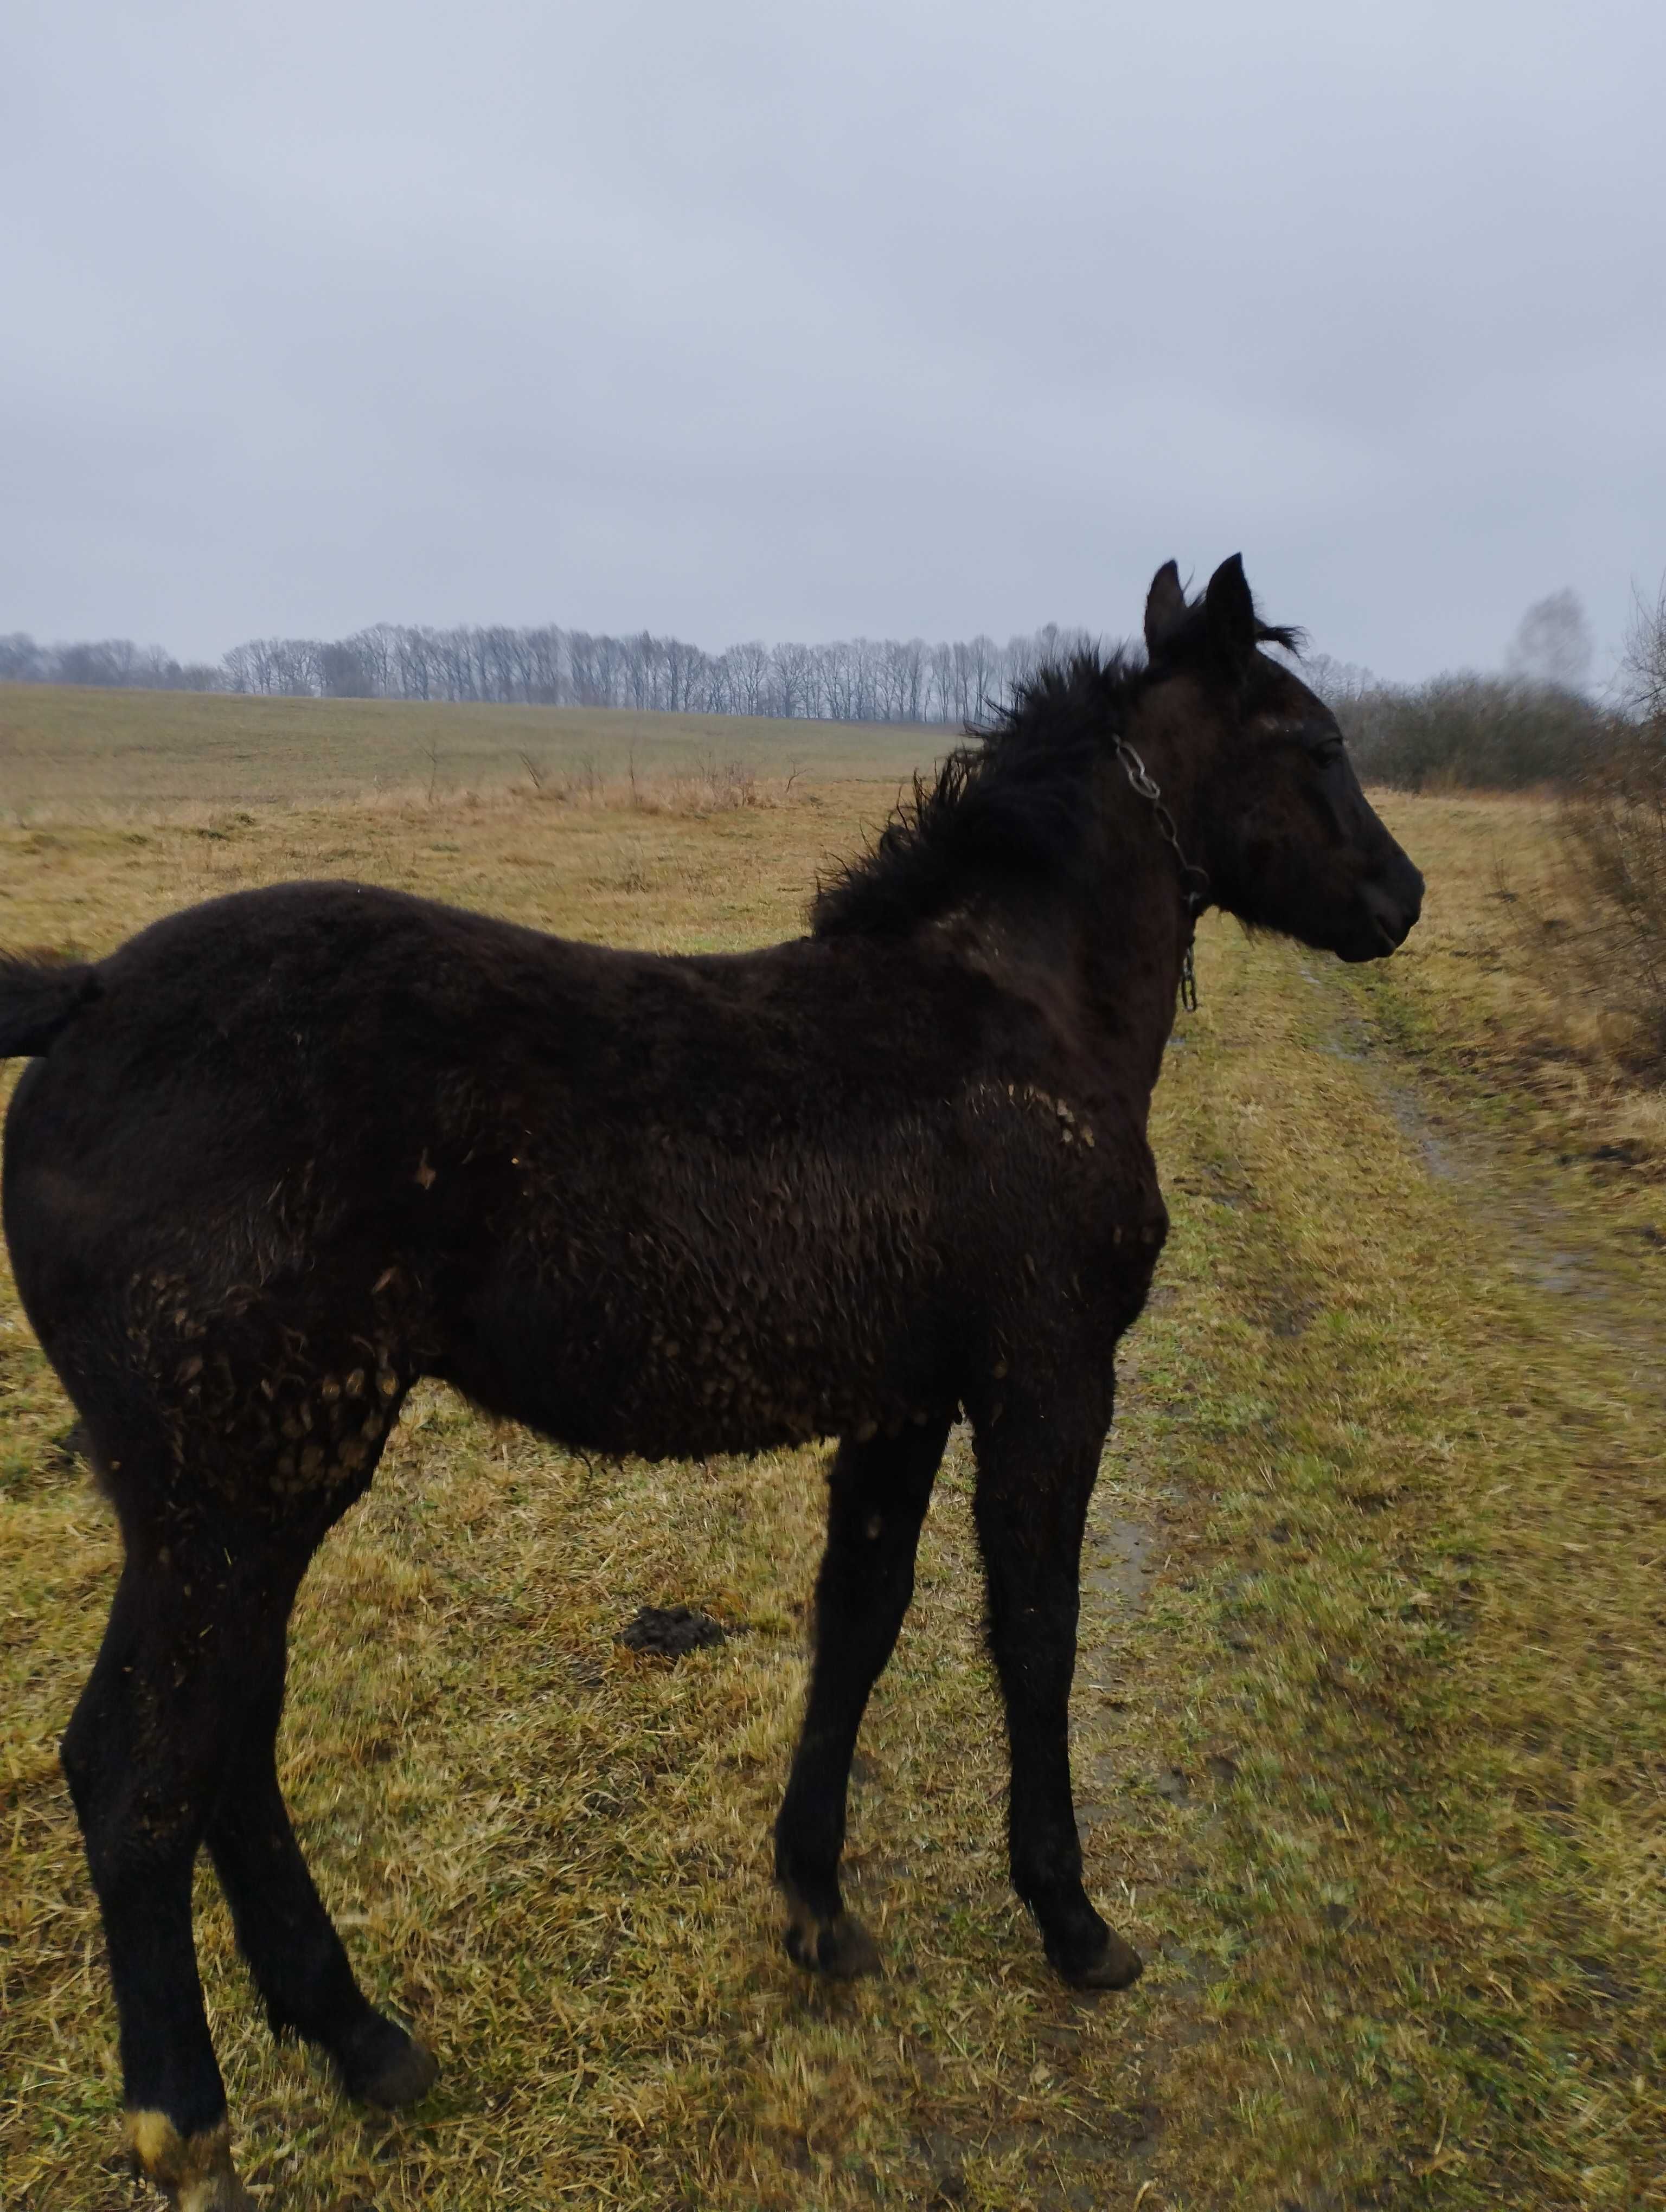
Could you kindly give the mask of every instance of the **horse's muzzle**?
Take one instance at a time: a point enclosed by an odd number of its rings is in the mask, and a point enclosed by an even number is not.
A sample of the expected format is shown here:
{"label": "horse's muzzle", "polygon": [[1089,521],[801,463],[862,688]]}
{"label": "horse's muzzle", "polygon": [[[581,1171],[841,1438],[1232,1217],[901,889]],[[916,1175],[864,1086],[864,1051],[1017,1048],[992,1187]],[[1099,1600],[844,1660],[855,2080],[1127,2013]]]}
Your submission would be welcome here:
{"label": "horse's muzzle", "polygon": [[1387,877],[1366,884],[1359,895],[1364,919],[1361,949],[1343,957],[1361,959],[1387,957],[1402,945],[1420,915],[1424,883],[1420,872],[1402,857],[1399,865]]}

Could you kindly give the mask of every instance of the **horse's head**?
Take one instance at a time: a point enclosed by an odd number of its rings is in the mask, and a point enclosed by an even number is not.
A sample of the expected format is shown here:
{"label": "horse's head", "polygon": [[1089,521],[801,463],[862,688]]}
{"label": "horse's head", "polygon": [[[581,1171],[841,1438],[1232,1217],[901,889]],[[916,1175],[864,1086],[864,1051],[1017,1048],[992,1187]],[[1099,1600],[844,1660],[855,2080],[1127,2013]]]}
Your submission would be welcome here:
{"label": "horse's head", "polygon": [[1383,957],[1401,945],[1420,915],[1424,879],[1365,798],[1334,715],[1291,669],[1261,649],[1291,638],[1259,623],[1238,556],[1218,568],[1200,602],[1188,603],[1172,561],[1158,572],[1148,597],[1144,629],[1153,680],[1146,695],[1147,712],[1195,765],[1195,854],[1209,875],[1208,899],[1250,925],[1275,930],[1353,962]]}

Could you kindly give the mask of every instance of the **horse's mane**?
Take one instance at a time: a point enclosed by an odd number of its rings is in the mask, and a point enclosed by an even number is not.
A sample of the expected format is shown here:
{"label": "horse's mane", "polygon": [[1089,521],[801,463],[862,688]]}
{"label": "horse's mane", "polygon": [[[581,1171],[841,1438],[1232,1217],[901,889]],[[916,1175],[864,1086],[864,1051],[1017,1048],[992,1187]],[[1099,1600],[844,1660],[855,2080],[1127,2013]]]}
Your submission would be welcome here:
{"label": "horse's mane", "polygon": [[1149,673],[1142,657],[1124,647],[1105,653],[1090,650],[1038,670],[982,726],[971,725],[929,783],[916,774],[911,792],[866,850],[819,881],[810,918],[816,935],[897,933],[941,912],[975,885],[988,887],[1027,877],[1057,878],[1077,858],[1087,817],[1086,783],[1113,731],[1122,726]]}
{"label": "horse's mane", "polygon": [[[947,909],[970,890],[1031,878],[1056,880],[1076,863],[1089,817],[1086,787],[1093,768],[1128,720],[1143,688],[1181,662],[1201,658],[1208,652],[1204,605],[1200,599],[1162,641],[1152,662],[1137,647],[1080,650],[1066,661],[1042,665],[984,725],[967,725],[964,742],[949,754],[930,782],[915,774],[911,792],[866,851],[819,879],[809,920],[816,936],[898,933]],[[1299,629],[1256,623],[1256,640],[1299,654],[1304,636]]]}

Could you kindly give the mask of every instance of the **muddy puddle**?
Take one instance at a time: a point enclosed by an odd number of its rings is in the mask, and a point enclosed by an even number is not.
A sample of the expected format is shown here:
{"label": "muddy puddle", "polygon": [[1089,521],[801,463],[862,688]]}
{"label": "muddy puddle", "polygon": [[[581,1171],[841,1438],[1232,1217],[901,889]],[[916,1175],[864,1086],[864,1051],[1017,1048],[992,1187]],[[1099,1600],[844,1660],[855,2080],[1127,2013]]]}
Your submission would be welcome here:
{"label": "muddy puddle", "polygon": [[1091,1595],[1097,1612],[1136,1609],[1144,1601],[1151,1578],[1160,1566],[1159,1533],[1151,1523],[1123,1517],[1090,1523],[1080,1581],[1085,1600]]}

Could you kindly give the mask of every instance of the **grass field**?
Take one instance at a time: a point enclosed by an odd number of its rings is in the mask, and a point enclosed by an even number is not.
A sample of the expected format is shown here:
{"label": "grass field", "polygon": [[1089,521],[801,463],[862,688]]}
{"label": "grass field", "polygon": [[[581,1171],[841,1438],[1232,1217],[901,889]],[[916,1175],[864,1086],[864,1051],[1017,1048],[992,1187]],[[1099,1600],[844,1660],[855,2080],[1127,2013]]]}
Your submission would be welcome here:
{"label": "grass field", "polygon": [[0,684],[0,818],[16,823],[219,806],[323,804],[341,798],[494,793],[536,781],[594,800],[604,781],[627,786],[630,776],[711,780],[739,768],[763,779],[898,775],[952,741],[943,732],[915,727],[560,708],[401,704]]}
{"label": "grass field", "polygon": [[[211,1881],[201,1885],[202,1954],[245,2172],[260,2203],[307,2212],[481,2208],[1048,2208],[1638,2207],[1666,2201],[1666,1489],[1659,1473],[1666,1197],[1644,1096],[1498,891],[1554,882],[1545,815],[1529,801],[1416,799],[1385,810],[1431,879],[1427,917],[1405,955],[1363,972],[1209,921],[1201,941],[1201,1011],[1183,1021],[1158,1094],[1153,1135],[1176,1224],[1151,1310],[1125,1347],[1123,1397],[1095,1504],[1073,1726],[1090,1882],[1149,1962],[1133,1992],[1085,2000],[1055,1985],[1005,1880],[997,1703],[980,1652],[965,1449],[956,1441],[926,1533],[917,1603],[866,1727],[851,1833],[852,1894],[886,1955],[881,1980],[812,1988],[780,1952],[766,1839],[797,1719],[821,1505],[821,1451],[695,1468],[595,1467],[419,1390],[370,1495],[329,1541],[301,1600],[283,1762],[299,1827],[368,1985],[418,2023],[447,2068],[429,2103],[398,2121],[354,2112],[302,2052],[274,2049],[255,2017]],[[667,948],[739,946],[794,929],[812,873],[889,804],[891,781],[807,779],[766,805],[643,808],[507,793],[257,804],[126,818],[60,791],[0,836],[0,940],[101,949],[151,915],[216,890],[302,872],[418,886],[569,933]],[[0,1282],[0,2198],[9,2212],[108,2212],[143,2200],[119,2169],[113,2036],[94,1914],[54,1747],[100,1634],[115,1559],[108,1519],[60,1443],[70,1416]],[[738,1632],[674,1667],[622,1649],[617,1632],[642,1602],[701,1603]]]}

